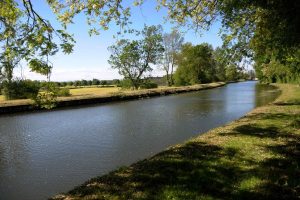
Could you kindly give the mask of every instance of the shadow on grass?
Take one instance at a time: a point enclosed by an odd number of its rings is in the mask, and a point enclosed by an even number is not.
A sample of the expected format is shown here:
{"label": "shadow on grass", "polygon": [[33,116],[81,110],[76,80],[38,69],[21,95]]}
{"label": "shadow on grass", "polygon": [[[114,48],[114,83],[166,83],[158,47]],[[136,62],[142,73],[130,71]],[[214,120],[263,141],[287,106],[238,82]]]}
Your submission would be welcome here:
{"label": "shadow on grass", "polygon": [[[256,162],[246,159],[236,148],[221,148],[217,146],[204,143],[189,143],[184,146],[176,149],[171,149],[160,154],[151,159],[142,161],[128,168],[121,169],[105,176],[91,180],[87,185],[79,187],[69,193],[80,198],[95,196],[99,199],[203,199],[296,199],[299,192],[291,192],[299,182],[295,180],[297,176],[293,176],[295,166],[287,165],[291,168],[288,172],[284,171],[285,167],[280,165],[278,160],[268,160],[260,165],[256,168],[244,169],[240,164],[257,166]],[[258,186],[251,186],[251,180],[265,180],[265,184]],[[282,176],[286,177],[290,183],[294,181],[294,185],[287,185],[281,181]],[[246,187],[239,187],[244,182],[250,185],[250,189]],[[293,162],[289,159],[286,164]],[[298,159],[295,164],[300,164]]]}
{"label": "shadow on grass", "polygon": [[[91,180],[87,187],[85,186],[79,187],[69,193],[81,197],[94,194],[101,194],[103,199],[109,199],[116,195],[122,199],[196,199],[203,197],[217,199],[229,199],[242,197],[244,195],[235,189],[236,184],[238,184],[242,177],[248,176],[248,172],[242,169],[237,165],[225,160],[234,157],[239,157],[237,150],[230,148],[223,149],[217,146],[204,143],[193,143],[191,142],[182,147],[168,150],[158,155],[151,159],[142,161],[129,168],[117,171],[105,176]],[[258,194],[254,193],[247,193],[247,199],[256,198]],[[99,195],[97,198],[102,199]],[[243,160],[247,162],[252,162],[250,161]]]}
{"label": "shadow on grass", "polygon": [[284,106],[299,105],[300,105],[300,100],[296,99],[298,100],[286,101],[287,102],[283,101],[279,101],[274,103],[274,105]]}
{"label": "shadow on grass", "polygon": [[300,135],[295,133],[300,127],[300,116],[296,114],[286,114],[282,113],[270,114],[261,113],[247,117],[251,120],[273,120],[274,124],[272,125],[262,127],[254,123],[239,126],[235,128],[231,135],[240,135],[251,136],[259,138],[263,141],[265,139],[272,139],[272,141],[279,141],[271,145],[258,144],[274,155],[273,158],[265,159],[260,164],[258,168],[264,174],[262,177],[266,182],[260,186],[260,190],[262,190],[267,197],[272,197],[272,199],[300,199]]}

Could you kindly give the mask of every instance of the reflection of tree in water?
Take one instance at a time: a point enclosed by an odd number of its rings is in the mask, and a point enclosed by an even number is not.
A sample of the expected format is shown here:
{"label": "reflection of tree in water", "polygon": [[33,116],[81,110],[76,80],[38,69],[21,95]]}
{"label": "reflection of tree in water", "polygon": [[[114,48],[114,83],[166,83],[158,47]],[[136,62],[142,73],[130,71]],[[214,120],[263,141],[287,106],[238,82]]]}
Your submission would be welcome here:
{"label": "reflection of tree in water", "polygon": [[189,114],[197,116],[200,114],[207,115],[205,114],[216,112],[221,112],[226,108],[224,108],[226,104],[226,100],[223,95],[226,95],[225,87],[221,87],[223,88],[216,88],[209,90],[204,90],[193,93],[191,93],[185,94],[184,105],[185,106],[178,106],[177,113],[181,115],[184,114]]}
{"label": "reflection of tree in water", "polygon": [[255,85],[255,93],[256,91],[255,100],[255,106],[259,106],[264,105],[270,102],[275,99],[275,98],[279,96],[280,92],[275,86],[264,84],[259,84],[259,83]]}

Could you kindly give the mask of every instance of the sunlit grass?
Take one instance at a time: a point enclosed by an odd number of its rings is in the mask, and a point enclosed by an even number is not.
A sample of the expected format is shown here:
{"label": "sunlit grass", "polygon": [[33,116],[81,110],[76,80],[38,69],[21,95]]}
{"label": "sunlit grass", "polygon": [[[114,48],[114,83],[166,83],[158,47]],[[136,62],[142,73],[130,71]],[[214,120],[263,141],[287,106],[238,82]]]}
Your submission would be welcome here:
{"label": "sunlit grass", "polygon": [[257,108],[244,117],[225,126],[214,129],[204,134],[189,140],[183,144],[176,145],[148,159],[136,163],[128,167],[123,167],[104,176],[95,178],[65,194],[56,196],[55,199],[174,199],[277,199],[298,199],[300,195],[300,118],[300,88],[296,85],[277,85],[282,91],[281,96],[272,104]]}
{"label": "sunlit grass", "polygon": [[94,87],[96,88],[86,88],[70,89],[71,96],[72,95],[77,96],[94,95],[106,95],[110,94],[114,92],[118,92],[120,89],[116,87],[100,88]]}

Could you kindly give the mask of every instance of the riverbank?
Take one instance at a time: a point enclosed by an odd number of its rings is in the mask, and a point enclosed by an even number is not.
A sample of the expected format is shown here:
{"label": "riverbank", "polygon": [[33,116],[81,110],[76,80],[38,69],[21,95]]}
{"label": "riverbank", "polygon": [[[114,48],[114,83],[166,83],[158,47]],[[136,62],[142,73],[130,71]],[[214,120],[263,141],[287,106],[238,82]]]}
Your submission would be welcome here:
{"label": "riverbank", "polygon": [[174,146],[150,158],[112,172],[104,176],[95,178],[63,195],[58,195],[52,199],[299,199],[300,192],[300,89],[297,85],[276,85],[282,90],[282,94],[274,103],[255,109],[244,117],[227,125],[212,130],[197,137],[193,138],[182,144]]}
{"label": "riverbank", "polygon": [[[93,94],[88,95],[78,96],[62,97],[58,97],[57,102],[56,108],[59,108],[71,106],[75,106],[91,104],[104,103],[119,101],[123,101],[130,100],[160,96],[196,91],[224,86],[227,83],[221,82],[216,82],[218,83],[200,84],[191,86],[173,87],[169,87],[152,89],[148,89],[133,91],[120,91],[102,95],[91,95]],[[6,101],[0,102],[0,114],[27,111],[41,110],[41,108],[35,106],[33,100],[14,100],[12,101]]]}

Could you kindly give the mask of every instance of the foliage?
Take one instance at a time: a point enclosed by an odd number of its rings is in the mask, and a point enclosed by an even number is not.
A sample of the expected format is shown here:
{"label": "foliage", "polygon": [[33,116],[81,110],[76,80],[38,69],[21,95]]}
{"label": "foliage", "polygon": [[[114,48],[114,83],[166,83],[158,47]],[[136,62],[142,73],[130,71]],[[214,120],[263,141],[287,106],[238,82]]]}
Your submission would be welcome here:
{"label": "foliage", "polygon": [[226,75],[225,71],[226,67],[228,64],[228,59],[226,57],[225,53],[226,49],[224,48],[217,47],[213,53],[214,61],[215,59],[216,75],[216,79],[219,81],[225,81],[226,79]]}
{"label": "foliage", "polygon": [[48,109],[52,109],[52,108],[56,107],[57,97],[52,91],[43,91],[45,92],[40,92],[34,100],[36,105],[42,108]]}
{"label": "foliage", "polygon": [[198,45],[194,46],[189,43],[183,45],[181,53],[177,55],[178,68],[175,74],[175,85],[190,85],[200,83],[207,83],[216,80],[215,74],[215,70],[216,72],[213,56],[213,47],[205,43]]}
{"label": "foliage", "polygon": [[227,66],[225,70],[226,80],[229,81],[236,81],[240,79],[238,71],[236,67],[232,65],[228,65],[230,66]]}
{"label": "foliage", "polygon": [[157,64],[162,55],[163,52],[161,28],[160,26],[153,26],[147,27],[146,25],[142,31],[141,30],[142,39],[138,40],[132,40],[132,41],[125,39],[120,40],[116,44],[109,47],[111,54],[109,62],[113,69],[118,69],[120,75],[124,76],[125,79],[129,79],[132,86],[137,90],[142,82],[143,74],[152,70],[151,64]]}
{"label": "foliage", "polygon": [[70,92],[69,88],[60,88],[53,82],[42,82],[40,91],[36,97],[34,99],[36,105],[42,108],[49,109],[56,107],[57,99],[57,97],[62,96],[62,97],[71,95]]}
{"label": "foliage", "polygon": [[170,33],[167,33],[163,35],[163,45],[165,50],[163,55],[162,64],[163,69],[166,73],[167,85],[170,86],[174,84],[173,75],[174,68],[176,64],[176,54],[178,54],[181,49],[184,39],[182,35],[180,34],[178,30],[174,30]]}
{"label": "foliage", "polygon": [[117,86],[122,88],[123,89],[130,89],[134,86],[132,86],[132,82],[128,79],[123,79],[125,80],[121,80],[118,84]]}
{"label": "foliage", "polygon": [[39,92],[40,87],[38,83],[30,80],[14,80],[10,82],[7,81],[3,82],[3,91],[2,91],[4,95],[7,100],[20,99],[35,99]]}
{"label": "foliage", "polygon": [[50,65],[49,57],[57,53],[60,49],[65,53],[71,53],[75,42],[71,36],[63,30],[54,29],[49,21],[45,19],[35,10],[31,0],[25,0],[20,2],[11,0],[4,0],[0,2],[0,41],[2,52],[0,52],[1,64],[0,68],[4,70],[6,78],[10,81],[11,79],[13,68],[19,64],[21,60],[26,60],[29,64],[31,70],[44,75],[48,74]]}
{"label": "foliage", "polygon": [[57,96],[60,97],[64,97],[71,96],[70,89],[68,88],[58,88],[56,92]]}
{"label": "foliage", "polygon": [[[300,23],[300,15],[298,11],[300,7],[299,1],[291,0],[271,0],[265,1],[257,0],[247,1],[233,0],[188,1],[170,0],[157,0],[157,9],[164,9],[168,10],[166,18],[180,26],[185,26],[198,31],[209,28],[214,21],[221,20],[223,32],[223,40],[233,60],[247,61],[254,60],[257,75],[264,77],[265,81],[273,78],[265,76],[263,72],[278,62],[293,76],[284,79],[288,81],[298,80],[299,75]],[[61,50],[65,53],[71,53],[75,42],[72,37],[65,29],[68,24],[72,23],[75,16],[82,13],[87,17],[87,22],[90,27],[90,34],[97,34],[101,30],[107,30],[112,22],[121,27],[119,33],[135,32],[130,27],[131,6],[141,6],[145,0],[135,0],[129,1],[117,0],[97,1],[93,0],[73,1],[46,0],[48,4],[56,15],[64,29],[55,29],[48,20],[43,18],[35,8],[32,0],[17,1],[13,0],[1,0],[0,5],[0,42],[2,51],[0,53],[1,62],[0,67],[0,79],[11,81],[14,67],[20,64],[20,60],[26,60],[30,65],[32,71],[48,75],[52,67],[49,57]]]}
{"label": "foliage", "polygon": [[140,85],[140,89],[147,89],[158,88],[158,84],[147,80],[145,81]]}
{"label": "foliage", "polygon": [[93,79],[92,81],[92,85],[99,85],[100,83],[101,82],[97,79]]}

